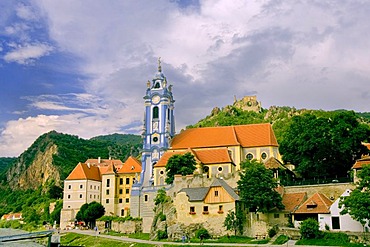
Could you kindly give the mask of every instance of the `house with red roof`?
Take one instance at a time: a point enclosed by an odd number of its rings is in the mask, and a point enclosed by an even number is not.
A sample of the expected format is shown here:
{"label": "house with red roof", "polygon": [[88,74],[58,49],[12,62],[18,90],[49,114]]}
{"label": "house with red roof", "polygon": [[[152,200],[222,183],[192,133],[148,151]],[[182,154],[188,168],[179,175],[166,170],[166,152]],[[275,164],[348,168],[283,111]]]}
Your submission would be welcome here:
{"label": "house with red roof", "polygon": [[197,162],[197,173],[202,173],[209,177],[219,177],[223,174],[229,174],[240,170],[240,163],[247,159],[249,160],[256,159],[263,162],[269,161],[269,165],[277,169],[284,166],[278,167],[281,159],[278,149],[278,144],[270,123],[264,123],[262,124],[255,124],[231,126],[211,127],[188,129],[181,132],[172,139],[170,148],[163,155],[154,166],[154,185],[164,185],[165,175],[165,167],[170,157],[177,154],[183,154],[190,151],[194,156]]}
{"label": "house with red roof", "polygon": [[75,217],[81,206],[86,203],[90,203],[94,201],[101,203],[106,208],[106,214],[124,216],[128,215],[130,206],[129,201],[130,190],[133,184],[140,177],[141,165],[134,157],[129,157],[124,164],[121,160],[107,159],[89,159],[82,163],[80,161],[64,181],[63,202],[63,208],[61,212],[61,229],[74,227]]}

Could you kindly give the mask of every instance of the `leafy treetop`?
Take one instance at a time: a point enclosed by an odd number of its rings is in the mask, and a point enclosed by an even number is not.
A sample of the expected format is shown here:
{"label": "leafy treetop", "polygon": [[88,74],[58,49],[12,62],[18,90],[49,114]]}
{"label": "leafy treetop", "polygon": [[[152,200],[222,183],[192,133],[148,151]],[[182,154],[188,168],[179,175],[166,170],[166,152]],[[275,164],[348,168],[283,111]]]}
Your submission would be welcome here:
{"label": "leafy treetop", "polygon": [[182,155],[178,154],[174,155],[170,158],[169,159],[166,165],[166,177],[165,182],[168,184],[172,184],[174,179],[174,175],[178,174],[183,175],[188,175],[193,173],[196,167],[196,162],[194,156],[189,152]]}
{"label": "leafy treetop", "polygon": [[272,171],[265,168],[263,164],[255,160],[251,161],[247,160],[241,163],[242,169],[240,175],[240,180],[237,182],[238,186],[240,199],[248,208],[250,212],[261,212],[265,213],[269,211],[274,208],[280,209],[284,209],[284,205],[282,203],[282,199],[279,193],[275,189],[277,188],[278,184],[276,180],[273,177]]}
{"label": "leafy treetop", "polygon": [[359,182],[356,187],[349,196],[343,197],[340,200],[339,206],[343,208],[340,214],[346,214],[346,213],[350,214],[352,218],[360,222],[364,226],[370,219],[370,207],[369,209],[370,201],[370,164],[362,167],[362,168],[358,173]]}

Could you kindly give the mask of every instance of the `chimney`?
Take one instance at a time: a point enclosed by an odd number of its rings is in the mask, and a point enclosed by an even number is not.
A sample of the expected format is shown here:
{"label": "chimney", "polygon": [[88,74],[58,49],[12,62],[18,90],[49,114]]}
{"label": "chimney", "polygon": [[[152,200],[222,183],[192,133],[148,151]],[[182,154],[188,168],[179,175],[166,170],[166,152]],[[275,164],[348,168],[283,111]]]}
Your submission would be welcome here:
{"label": "chimney", "polygon": [[90,168],[90,163],[87,163],[88,168]]}
{"label": "chimney", "polygon": [[98,162],[100,165],[101,161],[101,157],[98,157]]}

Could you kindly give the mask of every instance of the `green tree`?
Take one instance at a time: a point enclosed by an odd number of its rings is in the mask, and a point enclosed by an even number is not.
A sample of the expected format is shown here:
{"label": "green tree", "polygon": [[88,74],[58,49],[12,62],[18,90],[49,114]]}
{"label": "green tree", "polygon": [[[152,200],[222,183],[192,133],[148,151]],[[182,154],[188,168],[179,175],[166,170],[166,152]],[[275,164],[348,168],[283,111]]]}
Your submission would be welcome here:
{"label": "green tree", "polygon": [[54,209],[50,214],[50,218],[51,224],[54,224],[54,222],[57,222],[55,223],[60,224],[60,216],[63,205],[63,201],[62,200],[58,200],[60,201],[57,201]]}
{"label": "green tree", "polygon": [[312,239],[319,238],[320,236],[319,223],[314,219],[310,218],[305,220],[301,223],[300,228],[301,237],[304,239]]}
{"label": "green tree", "polygon": [[84,221],[86,224],[92,228],[95,224],[96,219],[97,219],[103,216],[105,212],[105,208],[99,203],[95,201],[94,201],[90,203],[83,204],[80,209],[76,216],[76,220],[80,221]]}
{"label": "green tree", "polygon": [[161,205],[161,210],[163,215],[163,204],[169,201],[169,197],[168,197],[164,188],[160,188],[162,189],[159,189],[156,196],[154,200],[156,206]]}
{"label": "green tree", "polygon": [[174,175],[179,174],[184,175],[188,175],[193,173],[196,167],[196,162],[194,156],[190,153],[189,152],[182,155],[174,155],[170,158],[169,159],[166,165],[166,177],[165,182],[168,184],[172,184],[172,183],[174,179]]}
{"label": "green tree", "polygon": [[239,231],[239,234],[242,233],[244,222],[244,215],[241,210],[236,209],[236,214],[234,211],[230,210],[225,218],[223,225],[228,230],[234,231],[234,235],[236,236]]}
{"label": "green tree", "polygon": [[366,141],[370,134],[370,130],[368,126],[359,123],[354,112],[345,111],[347,112],[338,112],[329,117],[325,116],[319,117],[309,113],[293,117],[291,122],[280,143],[280,151],[283,157],[284,162],[289,162],[296,165],[296,170],[301,173],[303,177],[346,176],[354,161],[369,151],[362,145],[362,141]]}
{"label": "green tree", "polygon": [[269,211],[274,208],[280,209],[284,209],[284,205],[282,203],[282,199],[279,193],[275,190],[278,185],[277,181],[273,178],[273,174],[271,170],[266,169],[263,164],[254,160],[251,161],[247,160],[241,163],[241,167],[240,180],[237,182],[238,186],[240,199],[248,208],[249,212],[260,212],[265,213]]}
{"label": "green tree", "polygon": [[370,201],[370,164],[363,166],[362,170],[358,172],[359,182],[356,187],[349,196],[343,197],[340,200],[339,206],[343,208],[340,214],[350,214],[353,219],[358,221],[364,226],[370,219],[370,207],[369,209]]}

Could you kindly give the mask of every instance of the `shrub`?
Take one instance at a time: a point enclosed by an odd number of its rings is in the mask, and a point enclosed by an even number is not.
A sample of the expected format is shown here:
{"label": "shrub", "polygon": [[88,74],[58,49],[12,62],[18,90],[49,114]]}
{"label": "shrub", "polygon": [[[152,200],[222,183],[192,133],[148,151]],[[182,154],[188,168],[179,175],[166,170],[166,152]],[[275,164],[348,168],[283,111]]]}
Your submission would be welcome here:
{"label": "shrub", "polygon": [[275,245],[281,245],[285,243],[289,240],[289,237],[285,235],[281,235],[272,243]]}
{"label": "shrub", "polygon": [[310,218],[305,220],[301,223],[300,230],[301,237],[304,239],[312,239],[319,238],[320,236],[319,223],[314,219]]}
{"label": "shrub", "polygon": [[167,239],[168,237],[167,232],[162,230],[158,230],[157,233],[157,239],[159,240],[163,239]]}
{"label": "shrub", "polygon": [[278,228],[276,225],[274,226],[273,227],[269,229],[268,234],[268,235],[271,239],[273,237],[277,234],[278,230]]}
{"label": "shrub", "polygon": [[196,238],[200,239],[202,235],[203,240],[204,239],[208,239],[211,238],[211,237],[207,229],[203,228],[201,228],[197,230],[195,234]]}
{"label": "shrub", "polygon": [[159,214],[159,218],[161,221],[165,221],[166,219],[166,215],[162,213]]}

